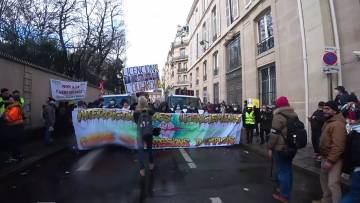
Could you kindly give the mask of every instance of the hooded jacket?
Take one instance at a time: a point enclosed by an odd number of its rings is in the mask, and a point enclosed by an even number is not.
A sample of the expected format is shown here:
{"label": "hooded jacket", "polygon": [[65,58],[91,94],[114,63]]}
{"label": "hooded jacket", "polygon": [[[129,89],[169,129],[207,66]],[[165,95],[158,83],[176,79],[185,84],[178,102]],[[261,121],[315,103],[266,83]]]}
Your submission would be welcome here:
{"label": "hooded jacket", "polygon": [[295,118],[299,116],[293,111],[295,110],[291,107],[282,107],[277,109],[274,112],[270,136],[268,148],[272,150],[279,151],[280,151],[284,150],[287,146],[284,137],[286,137],[287,133],[287,118],[280,114],[283,114],[290,118]]}
{"label": "hooded jacket", "polygon": [[341,113],[337,113],[337,114],[333,116],[325,122],[323,127],[322,129],[322,133],[320,139],[320,153],[323,157],[332,162],[335,163],[340,159],[342,159],[343,154],[345,149],[346,141],[346,124],[345,119]]}
{"label": "hooded jacket", "polygon": [[360,167],[360,124],[357,124],[349,126],[349,129],[347,137],[347,142],[345,151],[344,166],[344,171],[349,173],[352,169],[356,167]]}

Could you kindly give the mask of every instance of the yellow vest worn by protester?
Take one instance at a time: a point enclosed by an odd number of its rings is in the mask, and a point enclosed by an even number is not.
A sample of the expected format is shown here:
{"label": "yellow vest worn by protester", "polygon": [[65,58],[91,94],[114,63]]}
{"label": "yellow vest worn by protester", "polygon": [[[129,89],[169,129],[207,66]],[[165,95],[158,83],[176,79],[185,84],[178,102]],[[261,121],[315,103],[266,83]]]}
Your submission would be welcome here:
{"label": "yellow vest worn by protester", "polygon": [[2,97],[0,97],[0,116],[4,114],[3,113],[5,112],[5,105],[4,101]]}
{"label": "yellow vest worn by protester", "polygon": [[255,125],[255,116],[253,111],[249,113],[247,111],[245,114],[245,124],[248,125]]}

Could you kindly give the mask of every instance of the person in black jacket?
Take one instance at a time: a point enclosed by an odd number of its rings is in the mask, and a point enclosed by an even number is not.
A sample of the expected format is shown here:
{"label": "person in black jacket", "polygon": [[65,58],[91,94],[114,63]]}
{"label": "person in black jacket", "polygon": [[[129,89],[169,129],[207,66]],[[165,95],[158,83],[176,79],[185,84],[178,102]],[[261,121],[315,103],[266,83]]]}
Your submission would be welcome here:
{"label": "person in black jacket", "polygon": [[349,96],[350,96],[349,94],[343,86],[339,86],[334,89],[337,91],[337,94],[335,98],[335,102],[340,106],[340,108],[349,102]]}
{"label": "person in black jacket", "polygon": [[342,199],[341,203],[351,203],[360,202],[360,108],[357,108],[355,112],[356,122],[348,126],[348,131],[347,142],[345,150],[344,159],[344,172],[351,172],[351,190],[349,194],[348,194]]}
{"label": "person in black jacket", "polygon": [[148,103],[148,101],[144,96],[140,96],[138,100],[138,105],[137,103],[136,109],[133,115],[134,119],[134,122],[137,124],[138,128],[138,136],[137,140],[138,148],[138,156],[140,167],[140,174],[142,177],[145,176],[144,152],[144,143],[145,141],[147,147],[147,151],[149,155],[149,169],[152,170],[154,169],[154,160],[152,150],[153,136],[145,136],[140,134],[140,127],[139,120],[143,113],[147,113],[152,117],[155,113],[151,108]]}
{"label": "person in black jacket", "polygon": [[269,134],[271,129],[273,114],[271,110],[268,106],[263,106],[260,113],[260,131],[261,145],[265,143],[264,135],[265,133],[266,141],[267,143],[269,139]]}
{"label": "person in black jacket", "polygon": [[321,102],[318,103],[318,108],[312,115],[309,119],[311,126],[312,139],[312,143],[314,151],[314,155],[313,158],[317,160],[321,161],[321,157],[319,154],[319,146],[320,138],[322,131],[322,127],[326,119],[325,118],[323,110],[325,103],[321,101]]}

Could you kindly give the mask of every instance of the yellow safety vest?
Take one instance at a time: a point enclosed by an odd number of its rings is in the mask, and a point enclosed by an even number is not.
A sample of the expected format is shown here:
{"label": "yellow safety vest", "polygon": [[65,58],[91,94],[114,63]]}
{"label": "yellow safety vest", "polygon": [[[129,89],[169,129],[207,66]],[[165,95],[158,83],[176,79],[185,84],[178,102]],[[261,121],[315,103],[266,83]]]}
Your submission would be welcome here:
{"label": "yellow safety vest", "polygon": [[3,113],[5,112],[5,103],[3,103],[4,101],[2,97],[0,97],[0,116],[4,114]]}
{"label": "yellow safety vest", "polygon": [[255,125],[255,116],[253,111],[250,113],[246,112],[245,115],[245,124],[248,125]]}

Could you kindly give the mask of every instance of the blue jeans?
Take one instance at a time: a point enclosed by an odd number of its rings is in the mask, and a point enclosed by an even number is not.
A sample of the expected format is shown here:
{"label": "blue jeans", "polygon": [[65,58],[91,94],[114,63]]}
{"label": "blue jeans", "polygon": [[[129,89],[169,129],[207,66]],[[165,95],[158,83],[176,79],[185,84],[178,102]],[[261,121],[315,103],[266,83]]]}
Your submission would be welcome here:
{"label": "blue jeans", "polygon": [[52,133],[53,132],[49,131],[49,127],[45,127],[44,140],[45,144],[50,144],[52,139],[51,137]]}
{"label": "blue jeans", "polygon": [[274,156],[276,163],[276,171],[277,179],[280,189],[280,194],[285,197],[289,199],[290,199],[290,195],[292,190],[293,177],[292,164],[292,159],[284,156],[281,152],[277,151],[275,151]]}
{"label": "blue jeans", "polygon": [[149,161],[150,163],[154,163],[154,160],[152,150],[153,137],[152,136],[145,138],[144,138],[140,135],[139,134],[137,138],[138,152],[138,156],[140,167],[140,169],[144,169],[145,168],[144,159],[144,143],[146,143],[147,149],[147,151],[149,155]]}
{"label": "blue jeans", "polygon": [[341,203],[355,203],[360,202],[360,171],[356,171],[358,172],[353,172],[351,178],[352,183],[351,184],[351,189],[350,193],[345,196],[342,200]]}

